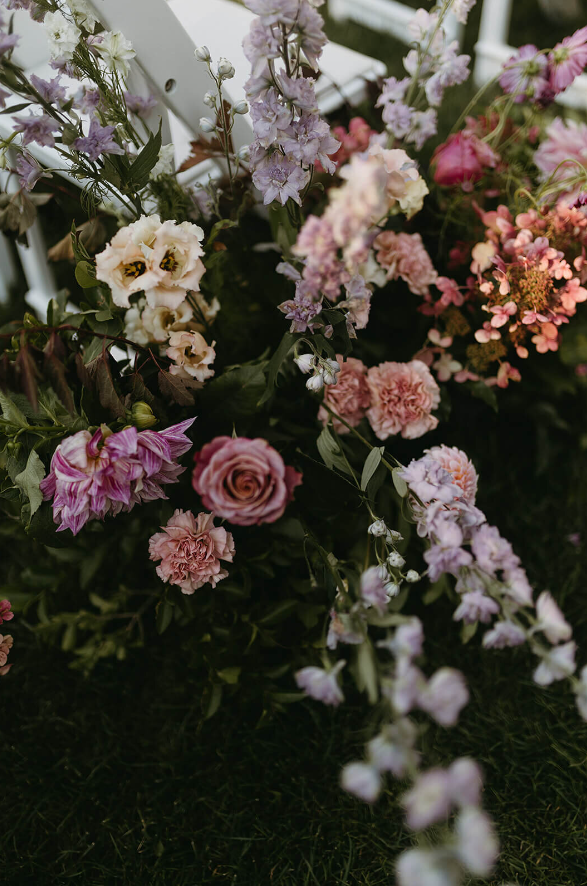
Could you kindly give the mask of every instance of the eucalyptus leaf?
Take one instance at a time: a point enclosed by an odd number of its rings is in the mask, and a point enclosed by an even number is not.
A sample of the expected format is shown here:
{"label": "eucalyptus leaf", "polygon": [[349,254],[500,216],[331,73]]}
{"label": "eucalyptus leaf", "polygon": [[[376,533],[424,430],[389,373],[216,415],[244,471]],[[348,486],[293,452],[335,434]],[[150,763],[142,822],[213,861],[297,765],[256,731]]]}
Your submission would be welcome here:
{"label": "eucalyptus leaf", "polygon": [[365,461],[361,477],[361,489],[365,491],[369,482],[380,464],[385,448],[383,447],[379,447],[371,450]]}
{"label": "eucalyptus leaf", "polygon": [[43,497],[39,487],[41,481],[45,475],[45,469],[41,460],[35,450],[30,451],[25,469],[15,477],[15,483],[22,491],[27,498],[30,504],[30,510],[31,518],[38,509],[43,501]]}
{"label": "eucalyptus leaf", "polygon": [[408,491],[408,487],[405,481],[401,475],[402,468],[397,467],[392,470],[392,478],[394,486],[398,494],[403,498],[407,495]]}

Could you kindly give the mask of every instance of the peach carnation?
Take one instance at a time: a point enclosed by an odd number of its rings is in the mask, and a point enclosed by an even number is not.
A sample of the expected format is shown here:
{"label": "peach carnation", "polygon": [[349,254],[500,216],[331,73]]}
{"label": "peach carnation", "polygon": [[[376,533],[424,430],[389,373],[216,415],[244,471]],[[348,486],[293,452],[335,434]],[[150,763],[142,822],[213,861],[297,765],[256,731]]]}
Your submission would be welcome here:
{"label": "peach carnation", "polygon": [[474,505],[477,490],[478,476],[473,464],[462,450],[442,444],[425,451],[428,455],[436,461],[446,470],[452,474],[453,482],[462,489],[464,498],[470,505]]}
{"label": "peach carnation", "polygon": [[[352,357],[343,362],[343,356],[336,354],[336,360],[341,368],[335,385],[325,386],[323,403],[327,405],[350,425],[355,428],[365,415],[371,401],[370,391],[367,382],[367,369],[361,360]],[[325,425],[331,416],[322,404],[318,413],[318,418]],[[333,419],[334,428],[339,433],[348,433],[349,429],[337,419]]]}
{"label": "peach carnation", "polygon": [[391,231],[384,231],[377,236],[373,244],[378,262],[387,272],[387,279],[404,279],[412,293],[422,296],[429,295],[429,286],[437,280],[438,275],[424,246],[420,234],[395,233]]}
{"label": "peach carnation", "polygon": [[400,432],[403,438],[411,439],[419,437],[436,427],[439,420],[430,414],[440,404],[440,390],[428,367],[419,360],[413,360],[407,363],[385,362],[368,370],[367,380],[371,395],[371,406],[367,413],[367,417],[376,436],[382,440]]}
{"label": "peach carnation", "polygon": [[191,511],[184,511],[177,509],[161,532],[152,536],[149,542],[150,560],[162,560],[156,568],[157,573],[162,580],[179,586],[184,594],[190,594],[209,582],[214,588],[218,582],[227,577],[228,573],[221,565],[220,560],[232,562],[235,550],[232,534],[228,532],[222,527],[215,527],[213,515],[202,512],[196,518]]}

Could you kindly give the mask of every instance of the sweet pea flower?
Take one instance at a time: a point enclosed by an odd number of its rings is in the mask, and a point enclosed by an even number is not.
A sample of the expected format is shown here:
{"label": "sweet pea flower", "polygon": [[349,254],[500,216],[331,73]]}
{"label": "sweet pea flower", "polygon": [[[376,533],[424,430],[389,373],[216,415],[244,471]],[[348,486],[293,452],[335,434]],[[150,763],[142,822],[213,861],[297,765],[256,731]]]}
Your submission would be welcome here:
{"label": "sweet pea flower", "polygon": [[408,826],[414,830],[422,830],[437,822],[447,818],[451,805],[450,779],[447,771],[439,768],[433,768],[419,775],[414,785],[402,798],[402,804],[406,811],[406,819]]}
{"label": "sweet pea flower", "polygon": [[492,822],[489,816],[478,808],[470,807],[463,810],[457,817],[455,829],[457,838],[457,849],[460,860],[467,869],[476,876],[486,877],[490,875],[497,860],[499,852],[499,845]]}
{"label": "sweet pea flower", "polygon": [[465,680],[461,672],[452,668],[445,667],[438,670],[428,682],[424,689],[419,692],[417,700],[418,706],[425,711],[438,723],[443,726],[452,726],[456,724],[461,709],[468,703],[469,695]]}
{"label": "sweet pea flower", "polygon": [[565,619],[563,614],[550,593],[547,591],[543,591],[536,600],[536,609],[537,623],[535,629],[543,632],[549,641],[553,645],[570,639],[572,634],[572,628]]}
{"label": "sweet pea flower", "polygon": [[576,642],[570,641],[564,644],[554,647],[551,652],[546,655],[536,669],[533,675],[534,681],[539,685],[544,686],[549,685],[553,682],[566,678],[573,674],[576,666],[575,664]]}
{"label": "sweet pea flower", "polygon": [[508,621],[503,621],[497,623],[492,629],[484,634],[482,643],[485,648],[499,648],[512,647],[523,644],[526,640],[526,636],[523,630],[518,626]]}
{"label": "sweet pea flower", "polygon": [[339,660],[334,667],[327,671],[321,668],[312,666],[306,667],[296,672],[294,676],[298,687],[304,690],[308,696],[327,705],[337,706],[345,699],[338,683],[338,675],[346,664],[346,660]]}
{"label": "sweet pea flower", "polygon": [[344,790],[352,794],[365,802],[372,803],[377,799],[380,793],[382,785],[381,777],[378,770],[374,766],[367,763],[356,762],[346,765],[343,769],[341,775],[341,785]]}

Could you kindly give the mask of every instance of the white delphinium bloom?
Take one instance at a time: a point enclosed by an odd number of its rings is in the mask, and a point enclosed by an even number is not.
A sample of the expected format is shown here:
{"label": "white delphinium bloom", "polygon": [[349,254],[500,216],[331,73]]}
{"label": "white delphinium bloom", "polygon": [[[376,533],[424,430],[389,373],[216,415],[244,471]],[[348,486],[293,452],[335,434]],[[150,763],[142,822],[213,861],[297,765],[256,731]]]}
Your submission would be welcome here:
{"label": "white delphinium bloom", "polygon": [[106,31],[100,35],[102,39],[100,43],[96,43],[95,47],[99,52],[110,71],[119,73],[122,77],[126,77],[130,71],[129,60],[134,58],[136,54],[130,41],[119,31],[112,32]]}
{"label": "white delphinium bloom", "polygon": [[155,181],[159,176],[172,174],[175,170],[175,149],[173,144],[169,142],[169,144],[161,146],[157,161],[150,173],[150,178]]}
{"label": "white delphinium bloom", "polygon": [[97,22],[97,19],[87,1],[88,0],[67,0],[68,5],[77,25],[84,27],[88,31],[92,32]]}
{"label": "white delphinium bloom", "polygon": [[81,37],[81,31],[71,22],[67,20],[61,12],[50,12],[45,15],[43,23],[47,31],[51,58],[71,59]]}

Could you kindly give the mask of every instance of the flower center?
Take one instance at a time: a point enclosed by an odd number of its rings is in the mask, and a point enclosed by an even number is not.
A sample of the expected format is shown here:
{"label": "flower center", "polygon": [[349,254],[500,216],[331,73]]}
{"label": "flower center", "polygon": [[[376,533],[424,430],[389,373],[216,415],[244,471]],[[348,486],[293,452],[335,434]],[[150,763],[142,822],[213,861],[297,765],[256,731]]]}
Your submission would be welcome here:
{"label": "flower center", "polygon": [[125,277],[130,278],[136,278],[144,274],[146,270],[146,263],[140,260],[135,261],[131,262],[123,267],[123,273]]}
{"label": "flower center", "polygon": [[168,250],[165,255],[160,264],[160,268],[164,270],[173,273],[177,269],[178,263],[172,251]]}

